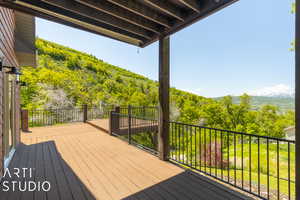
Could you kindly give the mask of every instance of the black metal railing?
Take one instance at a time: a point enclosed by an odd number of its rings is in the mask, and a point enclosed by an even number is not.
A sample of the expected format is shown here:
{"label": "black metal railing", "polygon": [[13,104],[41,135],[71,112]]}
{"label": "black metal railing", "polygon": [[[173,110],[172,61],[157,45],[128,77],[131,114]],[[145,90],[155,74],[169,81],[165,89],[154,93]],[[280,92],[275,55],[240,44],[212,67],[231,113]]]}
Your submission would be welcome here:
{"label": "black metal railing", "polygon": [[[175,122],[170,122],[170,152],[169,156],[170,160],[178,163],[181,165],[203,173],[263,199],[295,199],[295,141],[258,135],[205,127]],[[73,122],[80,122],[84,121],[84,115],[89,120],[110,118],[110,133],[126,141],[131,144],[157,155],[158,153],[158,107],[134,107],[130,106],[124,107],[104,106],[100,107],[91,107],[83,106],[79,108],[65,109],[29,110],[29,126],[42,126]]]}
{"label": "black metal railing", "polygon": [[132,106],[128,105],[130,106],[120,106],[120,113],[123,114],[128,115],[129,113],[128,109],[129,110],[130,109],[131,114],[136,117],[144,117],[148,118],[157,119],[158,117],[158,107],[156,106]]}
{"label": "black metal railing", "polygon": [[157,118],[141,116],[140,112],[138,116],[131,114],[130,110],[133,110],[129,108],[129,114],[124,114],[116,112],[111,112],[111,134],[115,135],[131,144],[148,151],[154,154],[157,154],[157,145],[158,141],[157,138],[158,126],[158,122]]}
{"label": "black metal railing", "polygon": [[295,199],[295,141],[237,132],[198,126],[175,122],[170,122],[170,160],[174,161],[190,168],[196,170],[220,180],[263,199]]}
{"label": "black metal railing", "polygon": [[41,126],[46,126],[50,125],[66,123],[73,122],[78,122],[83,121],[83,109],[81,108],[71,108],[69,109],[51,109],[43,110],[39,109],[35,110],[30,110],[28,111],[29,117],[28,122],[30,127]]}
{"label": "black metal railing", "polygon": [[114,106],[112,105],[106,105],[108,106],[94,107],[88,107],[87,112],[87,120],[103,119],[107,119],[109,118],[109,114],[112,109],[113,111]]}

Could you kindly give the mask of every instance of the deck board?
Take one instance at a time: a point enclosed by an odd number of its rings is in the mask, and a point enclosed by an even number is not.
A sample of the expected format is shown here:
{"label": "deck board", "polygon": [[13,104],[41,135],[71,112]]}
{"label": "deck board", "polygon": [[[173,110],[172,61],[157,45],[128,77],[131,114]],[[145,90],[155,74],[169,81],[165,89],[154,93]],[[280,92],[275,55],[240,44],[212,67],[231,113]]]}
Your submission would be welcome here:
{"label": "deck board", "polygon": [[[22,144],[18,147],[10,166],[11,169],[15,167],[31,167],[35,168],[32,178],[26,176],[25,180],[43,181],[48,180],[51,184],[51,189],[48,193],[38,192],[0,192],[0,199],[11,200],[17,199],[22,200],[40,200],[44,199],[51,200],[92,200],[96,199],[105,200],[116,200],[120,199],[133,200],[177,200],[244,199],[250,198],[236,192],[228,192],[228,188],[220,184],[213,184],[204,177],[199,177],[171,163],[161,161],[156,157],[124,142],[117,138],[110,135],[87,123],[74,123],[65,125],[31,128],[31,133],[22,133]],[[16,176],[11,178],[5,177],[1,181],[17,180]]]}

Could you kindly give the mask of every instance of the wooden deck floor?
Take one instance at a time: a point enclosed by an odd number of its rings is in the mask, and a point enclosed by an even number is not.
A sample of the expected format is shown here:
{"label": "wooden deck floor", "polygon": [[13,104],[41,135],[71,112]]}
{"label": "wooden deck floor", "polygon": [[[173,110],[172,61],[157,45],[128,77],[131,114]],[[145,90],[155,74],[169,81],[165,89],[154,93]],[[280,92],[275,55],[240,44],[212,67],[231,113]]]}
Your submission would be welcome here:
{"label": "wooden deck floor", "polygon": [[201,200],[248,199],[248,197],[233,191],[220,184],[214,183],[211,180],[204,177],[195,175],[176,166],[171,163],[161,161],[157,158],[143,151],[101,131],[89,124],[79,123],[65,125],[36,128],[31,128],[32,133],[22,133],[22,143],[18,148],[14,156],[10,165],[11,172],[15,168],[27,167],[34,168],[31,178],[28,174],[25,178],[15,176],[10,177],[6,176],[1,181],[9,181],[9,186],[12,190],[12,181],[30,181],[38,182],[49,181],[52,189],[48,192],[19,192],[19,188],[16,188],[15,192],[0,192],[0,199],[7,200],[59,200],[61,199],[70,200],[100,199],[107,200],[130,199],[135,200],[181,200],[190,199]]}

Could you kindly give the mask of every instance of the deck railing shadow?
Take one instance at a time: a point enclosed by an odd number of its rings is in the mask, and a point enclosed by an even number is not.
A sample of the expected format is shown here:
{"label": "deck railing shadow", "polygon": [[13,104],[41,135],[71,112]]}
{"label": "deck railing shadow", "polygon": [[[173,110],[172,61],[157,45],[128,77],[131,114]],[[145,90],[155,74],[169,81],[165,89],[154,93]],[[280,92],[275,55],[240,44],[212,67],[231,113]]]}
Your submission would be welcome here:
{"label": "deck railing shadow", "polygon": [[211,200],[226,199],[255,199],[233,190],[223,184],[218,183],[204,176],[195,173],[187,169],[186,171],[145,189],[140,191],[125,198],[122,200],[141,199],[183,199]]}
{"label": "deck railing shadow", "polygon": [[[105,120],[99,120],[87,121],[86,123],[90,125],[99,130],[103,131],[107,133],[109,133],[108,126],[109,121],[104,119]],[[108,125],[103,125],[105,123]],[[103,121],[105,122],[100,122]]]}
{"label": "deck railing shadow", "polygon": [[[96,199],[92,193],[81,179],[76,174],[74,171],[62,157],[58,150],[54,141],[48,141],[39,143],[27,145],[23,143],[19,144],[9,166],[5,171],[4,175],[1,181],[1,186],[5,185],[7,186],[1,188],[0,193],[0,199],[6,200],[11,199],[36,199],[41,200],[45,199],[52,200],[62,200],[66,199],[83,200],[94,200]],[[47,181],[50,183],[50,191],[49,189]],[[17,174],[17,169],[21,172]],[[4,189],[9,189],[8,191],[4,191]],[[35,190],[31,191],[30,192],[30,188]]]}

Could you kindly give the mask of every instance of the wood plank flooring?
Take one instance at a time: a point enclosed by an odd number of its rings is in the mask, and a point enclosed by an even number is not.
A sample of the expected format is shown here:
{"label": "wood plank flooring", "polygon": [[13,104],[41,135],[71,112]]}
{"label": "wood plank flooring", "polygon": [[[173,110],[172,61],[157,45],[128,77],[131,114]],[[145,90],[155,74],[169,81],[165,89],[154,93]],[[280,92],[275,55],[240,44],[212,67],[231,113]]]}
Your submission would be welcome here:
{"label": "wood plank flooring", "polygon": [[[31,128],[32,133],[22,133],[22,144],[20,144],[9,166],[10,172],[15,168],[29,167],[34,169],[30,177],[28,174],[24,177],[14,175],[11,177],[5,176],[2,180],[2,186],[4,181],[7,181],[11,191],[5,192],[1,190],[0,195],[0,200],[91,200],[95,199],[104,200],[117,200],[121,199],[136,200],[201,200],[248,199],[250,198],[231,190],[223,185],[215,183],[203,176],[197,175],[176,166],[171,163],[160,161],[158,158],[124,142],[115,137],[111,136],[89,124],[81,123],[74,123],[65,125]],[[13,181],[24,183],[29,181],[38,182],[50,181],[51,186],[50,191],[46,192],[38,191],[29,191],[21,192],[17,184],[14,192],[12,192]],[[24,184],[20,185],[24,188]]]}

